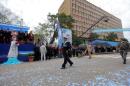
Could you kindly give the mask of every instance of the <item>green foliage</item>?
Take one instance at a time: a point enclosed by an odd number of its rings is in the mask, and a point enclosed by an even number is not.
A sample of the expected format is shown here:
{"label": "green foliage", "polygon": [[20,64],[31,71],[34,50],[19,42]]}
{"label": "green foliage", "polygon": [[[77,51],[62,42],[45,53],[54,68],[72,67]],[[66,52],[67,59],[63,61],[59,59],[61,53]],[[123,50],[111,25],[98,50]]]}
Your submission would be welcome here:
{"label": "green foliage", "polygon": [[51,25],[48,23],[38,23],[40,24],[36,27],[35,27],[34,31],[35,29],[35,33],[34,37],[35,41],[38,39],[43,40],[43,39],[47,41],[45,42],[50,42],[46,40],[49,39],[49,38],[52,33],[53,32],[54,32],[51,28],[50,30]]}
{"label": "green foliage", "polygon": [[33,55],[35,54],[32,53],[28,54],[28,56],[35,56]]}
{"label": "green foliage", "polygon": [[107,34],[109,35],[107,36],[105,36],[105,40],[111,41],[115,41],[118,37],[116,33],[112,32]]}
{"label": "green foliage", "polygon": [[99,36],[97,33],[92,33],[91,37],[92,39],[96,39],[100,37]]}
{"label": "green foliage", "polygon": [[69,29],[73,28],[74,19],[69,15],[67,15],[64,13],[54,15],[49,13],[48,15],[50,23],[51,22],[52,22],[56,20],[58,17],[59,23],[60,21],[60,26],[63,28],[69,28]]}
{"label": "green foliage", "polygon": [[[47,36],[48,35],[47,33],[48,33],[48,28],[50,27],[48,23],[39,23],[39,25],[37,27],[35,27],[35,34],[43,34]],[[46,34],[47,34],[47,35]]]}
{"label": "green foliage", "polygon": [[74,19],[69,15],[64,14],[66,13],[60,13],[62,14],[57,14],[60,24],[61,27],[65,28],[69,28],[69,29],[73,28]]}
{"label": "green foliage", "polygon": [[[58,17],[59,22],[61,27],[64,28],[72,29],[73,27],[74,19],[69,15],[63,14],[65,13],[53,15],[49,13],[48,16],[49,18],[49,20],[53,26],[54,24],[54,20],[55,22]],[[57,36],[57,32],[55,31],[54,30],[54,34],[50,43],[51,45],[54,41],[54,40]]]}
{"label": "green foliage", "polygon": [[9,20],[7,16],[8,15],[4,15],[0,13],[0,21],[1,19],[0,23],[5,24],[11,24],[12,22],[12,20]]}
{"label": "green foliage", "polygon": [[73,45],[76,45],[77,46],[84,43],[85,41],[85,39],[84,38],[80,38],[76,36],[75,32],[72,30],[72,36],[73,40],[72,41]]}
{"label": "green foliage", "polygon": [[84,43],[85,41],[85,40],[81,38],[76,37],[72,39],[74,40],[72,41],[73,45],[76,45],[77,46]]}

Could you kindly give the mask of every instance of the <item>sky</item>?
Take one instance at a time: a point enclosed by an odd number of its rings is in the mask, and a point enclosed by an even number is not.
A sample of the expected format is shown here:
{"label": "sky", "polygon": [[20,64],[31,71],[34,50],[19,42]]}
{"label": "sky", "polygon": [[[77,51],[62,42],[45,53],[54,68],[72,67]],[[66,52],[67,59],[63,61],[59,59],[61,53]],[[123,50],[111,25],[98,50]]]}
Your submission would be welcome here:
{"label": "sky", "polygon": [[[36,27],[37,26],[39,22],[45,22],[47,19],[47,15],[49,12],[52,13],[56,14],[58,11],[59,6],[62,4],[63,0],[0,0],[0,2],[4,4],[7,8],[9,8],[15,13],[21,17],[22,17],[26,24],[27,25],[32,28],[32,27]],[[130,3],[130,0],[87,0],[97,6],[114,15],[122,20],[122,21],[123,28],[130,28],[130,10],[129,12],[130,6],[129,7]],[[130,32],[125,32],[125,37],[129,38],[130,41]]]}
{"label": "sky", "polygon": [[[130,0],[86,0],[101,8],[108,12],[121,19],[123,28],[129,28],[130,30],[130,10],[129,12],[130,6]],[[124,32],[124,37],[127,38],[130,42],[130,32]]]}
{"label": "sky", "polygon": [[54,14],[58,12],[58,10],[57,10],[63,1],[64,0],[0,0],[1,2],[2,3],[3,3],[5,7],[10,8],[12,12],[16,13],[16,15],[17,15],[23,18],[23,19],[26,24],[27,25],[32,28],[33,27],[37,26],[39,22],[45,22],[47,19],[47,15],[50,11],[50,13],[54,13]]}

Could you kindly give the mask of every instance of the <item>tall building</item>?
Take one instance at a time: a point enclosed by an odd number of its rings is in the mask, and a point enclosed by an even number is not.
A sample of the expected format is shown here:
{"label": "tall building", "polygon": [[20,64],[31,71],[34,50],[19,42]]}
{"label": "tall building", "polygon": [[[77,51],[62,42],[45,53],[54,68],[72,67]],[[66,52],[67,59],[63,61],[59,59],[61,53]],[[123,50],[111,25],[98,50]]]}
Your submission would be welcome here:
{"label": "tall building", "polygon": [[[92,28],[94,29],[103,28],[108,29],[113,28],[117,29],[115,28],[122,28],[122,24],[120,19],[107,12],[100,8],[85,0],[64,0],[64,1],[60,7],[58,11],[58,13],[65,13],[67,15],[71,15],[75,21],[73,25],[75,26],[72,28],[75,32],[77,36],[80,36],[81,34],[83,38],[84,37],[88,37],[89,35],[87,33],[83,35],[82,35],[83,34],[82,33],[86,31],[89,28],[95,23],[101,19],[102,17],[107,16],[108,19],[110,19],[106,22],[104,22],[105,17],[104,19],[103,19],[97,24]],[[123,32],[118,33],[120,32],[117,33],[118,37],[118,38],[122,38],[123,36]],[[102,33],[101,36],[102,38],[104,35],[108,35],[106,33]],[[90,30],[89,32],[91,32]]]}

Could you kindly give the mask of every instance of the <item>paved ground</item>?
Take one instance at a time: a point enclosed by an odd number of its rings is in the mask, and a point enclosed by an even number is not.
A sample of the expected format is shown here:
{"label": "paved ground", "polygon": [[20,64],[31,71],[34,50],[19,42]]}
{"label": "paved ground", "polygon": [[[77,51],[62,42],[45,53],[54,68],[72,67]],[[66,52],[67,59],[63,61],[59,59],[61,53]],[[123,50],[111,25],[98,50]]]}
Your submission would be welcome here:
{"label": "paved ground", "polygon": [[89,60],[87,56],[79,58],[75,57],[76,58],[71,58],[75,64],[71,67],[70,68],[68,64],[66,70],[60,69],[63,59],[54,59],[47,61],[43,61],[18,64],[19,65],[0,65],[0,86],[130,86],[130,55],[129,53],[127,63],[126,65],[122,64],[122,60],[119,54],[107,54],[103,55],[93,55],[93,58]]}

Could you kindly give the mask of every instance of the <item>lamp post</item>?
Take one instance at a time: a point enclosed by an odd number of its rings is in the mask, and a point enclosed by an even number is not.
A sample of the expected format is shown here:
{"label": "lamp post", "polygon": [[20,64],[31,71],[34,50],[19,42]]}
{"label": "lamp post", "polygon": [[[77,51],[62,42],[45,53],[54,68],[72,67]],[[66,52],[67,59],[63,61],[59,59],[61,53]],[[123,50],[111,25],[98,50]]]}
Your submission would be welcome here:
{"label": "lamp post", "polygon": [[23,27],[23,19],[21,19],[20,22],[20,27]]}
{"label": "lamp post", "polygon": [[[78,37],[81,37],[86,33],[89,31],[101,21],[104,19],[106,19],[103,21],[108,22],[109,18],[108,20],[108,16],[104,16],[106,15],[103,16],[99,19],[93,24],[84,32]],[[89,34],[90,36],[92,32],[90,32]]]}
{"label": "lamp post", "polygon": [[[105,19],[104,22],[108,22],[109,18],[108,20],[108,16],[104,16],[106,15],[103,16],[99,19],[93,24],[84,32],[78,37],[80,37],[84,35],[84,34],[88,32],[89,30],[90,31],[89,34],[89,38],[88,36],[90,42],[91,41],[92,41],[92,37],[91,39],[92,35],[92,31],[91,32],[90,29],[91,31],[93,27],[97,25],[98,23],[104,19]],[[91,60],[91,51],[92,53],[91,49],[92,51],[92,47],[91,43],[89,42],[87,46],[87,49],[85,50],[88,50],[89,57]]]}

